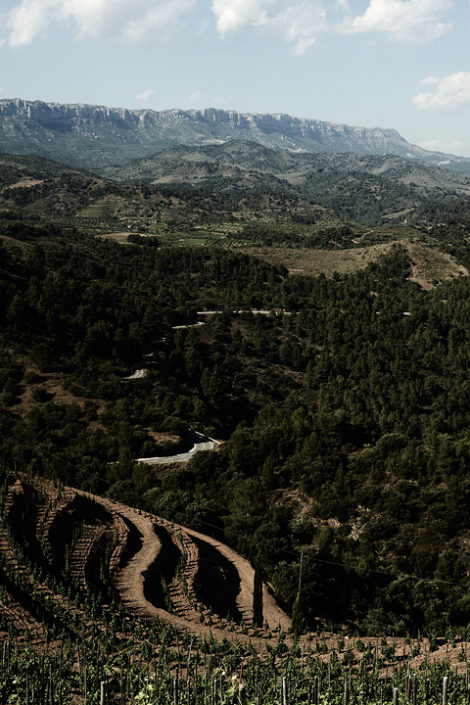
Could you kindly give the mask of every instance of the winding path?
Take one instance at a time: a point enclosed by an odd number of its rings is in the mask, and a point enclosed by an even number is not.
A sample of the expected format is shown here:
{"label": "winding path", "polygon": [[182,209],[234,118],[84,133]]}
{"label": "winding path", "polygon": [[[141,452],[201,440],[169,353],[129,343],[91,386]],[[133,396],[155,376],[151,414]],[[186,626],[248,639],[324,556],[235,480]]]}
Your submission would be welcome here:
{"label": "winding path", "polygon": [[167,456],[159,456],[143,458],[138,458],[137,461],[151,466],[167,464],[187,462],[192,459],[197,452],[204,451],[213,451],[221,442],[199,433],[193,432],[203,440],[194,444],[190,450],[184,453]]}
{"label": "winding path", "polygon": [[198,327],[205,325],[205,322],[196,322],[198,323],[191,324],[187,324],[175,326],[172,327],[172,330],[177,330]]}
{"label": "winding path", "polygon": [[144,377],[146,373],[146,369],[135,369],[133,373],[130,375],[126,377],[122,378],[122,381],[131,381],[143,378]]}

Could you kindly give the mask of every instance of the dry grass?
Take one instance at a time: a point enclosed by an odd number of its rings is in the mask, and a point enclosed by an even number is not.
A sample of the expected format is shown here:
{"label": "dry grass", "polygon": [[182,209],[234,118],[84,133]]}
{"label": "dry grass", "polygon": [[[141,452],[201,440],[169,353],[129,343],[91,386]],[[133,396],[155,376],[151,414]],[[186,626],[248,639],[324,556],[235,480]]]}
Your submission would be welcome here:
{"label": "dry grass", "polygon": [[0,243],[6,247],[15,248],[19,248],[25,250],[31,247],[31,243],[23,241],[4,235],[0,234]]}
{"label": "dry grass", "polygon": [[[425,289],[431,289],[440,282],[460,276],[469,276],[469,271],[451,256],[434,247],[420,243],[401,240],[395,240],[352,249],[336,250],[320,250],[301,248],[243,247],[239,250],[278,266],[284,265],[291,274],[318,276],[323,273],[330,278],[335,271],[341,274],[349,274],[362,269],[389,252],[394,245],[399,244],[406,248],[410,261],[412,273],[409,279]],[[369,231],[361,237],[366,237],[374,231]]]}
{"label": "dry grass", "polygon": [[36,179],[24,178],[13,184],[8,184],[10,185],[5,186],[3,190],[23,188],[30,188],[44,183],[44,179]]}
{"label": "dry grass", "polygon": [[109,233],[103,234],[98,237],[106,240],[110,240],[116,242],[120,244],[129,244],[127,240],[128,236],[129,236],[130,232],[113,232]]}
{"label": "dry grass", "polygon": [[412,273],[409,279],[416,283],[424,289],[429,290],[442,281],[448,280],[460,276],[469,276],[469,270],[461,265],[459,265],[453,257],[434,248],[418,243],[409,243],[405,245],[410,259],[411,265]]}
{"label": "dry grass", "polygon": [[177,445],[181,443],[182,439],[180,435],[163,432],[157,432],[148,427],[144,429],[150,437],[157,443],[171,443]]}
{"label": "dry grass", "polygon": [[345,275],[364,268],[369,264],[388,252],[394,243],[390,242],[371,246],[346,250],[317,250],[304,248],[290,249],[263,247],[252,247],[240,248],[240,250],[275,265],[284,265],[291,274],[310,275],[317,276],[322,273],[330,277],[335,271]]}

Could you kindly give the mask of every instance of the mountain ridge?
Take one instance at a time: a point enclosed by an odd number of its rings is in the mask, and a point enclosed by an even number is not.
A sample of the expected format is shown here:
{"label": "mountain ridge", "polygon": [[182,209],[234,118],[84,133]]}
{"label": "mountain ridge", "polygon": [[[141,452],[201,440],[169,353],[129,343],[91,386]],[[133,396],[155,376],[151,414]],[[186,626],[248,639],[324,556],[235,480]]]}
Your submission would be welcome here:
{"label": "mountain ridge", "polygon": [[259,114],[216,109],[190,110],[173,109],[161,111],[146,109],[138,110],[89,105],[81,103],[66,104],[16,99],[0,99],[0,151],[10,153],[32,153],[98,171],[107,166],[123,164],[179,144],[190,146],[223,143],[234,139],[254,141],[270,148],[302,153],[333,153],[350,152],[358,154],[382,155],[391,154],[470,174],[470,159],[424,149],[408,142],[393,128],[368,128],[307,118],[293,117],[285,113]]}

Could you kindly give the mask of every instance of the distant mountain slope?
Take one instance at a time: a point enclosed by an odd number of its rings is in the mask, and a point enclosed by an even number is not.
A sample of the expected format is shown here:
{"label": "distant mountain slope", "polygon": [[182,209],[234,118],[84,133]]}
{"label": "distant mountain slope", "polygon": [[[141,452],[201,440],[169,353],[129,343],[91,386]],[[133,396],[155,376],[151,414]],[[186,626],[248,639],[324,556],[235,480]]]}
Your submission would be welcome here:
{"label": "distant mountain slope", "polygon": [[285,151],[269,149],[258,144],[232,141],[226,144],[201,147],[176,147],[126,166],[105,168],[106,178],[39,157],[31,156],[0,155],[0,211],[69,221],[75,219],[86,224],[114,223],[118,227],[125,225],[165,223],[208,223],[234,221],[272,221],[311,224],[344,220],[373,225],[391,217],[404,221],[416,207],[431,201],[460,197],[470,197],[470,177],[392,156],[363,156],[348,154],[293,154]]}
{"label": "distant mountain slope", "polygon": [[422,202],[453,196],[470,196],[470,177],[395,156],[365,156],[350,154],[295,154],[285,151],[269,149],[256,143],[232,141],[224,144],[199,147],[175,147],[126,166],[105,168],[104,173],[113,179],[131,182],[145,182],[153,184],[182,184],[196,186],[212,192],[232,192],[237,190],[282,192],[296,195],[332,209],[344,218],[362,222],[374,223],[383,216],[409,211]]}
{"label": "distant mountain slope", "polygon": [[444,165],[453,170],[470,173],[470,160],[440,153],[427,151],[409,143],[396,131],[391,129],[355,127],[316,120],[297,118],[282,114],[257,115],[212,109],[197,111],[170,110],[164,111],[116,109],[98,106],[50,104],[38,101],[30,102],[19,99],[0,99],[0,151],[10,153],[34,153],[95,171],[112,164],[124,164],[178,144],[190,145],[219,144],[235,139],[255,141],[267,147],[295,152],[326,153],[350,152],[360,154],[392,154],[436,165]]}
{"label": "distant mountain slope", "polygon": [[258,143],[233,140],[224,144],[201,146],[176,146],[123,166],[108,166],[103,171],[105,175],[119,181],[158,183],[180,182],[191,183],[209,183],[214,179],[226,178],[251,180],[255,177],[287,182],[296,187],[311,179],[313,173],[324,174],[330,172],[338,175],[358,171],[366,172],[378,177],[388,178],[406,185],[413,185],[428,189],[451,189],[468,191],[470,187],[470,177],[459,175],[441,167],[435,167],[392,155],[381,156],[344,153],[313,154],[309,153],[296,153],[268,148]]}
{"label": "distant mountain slope", "polygon": [[219,192],[178,185],[170,187],[118,183],[38,157],[7,155],[0,155],[0,217],[22,217],[81,225],[108,226],[124,229],[131,227],[153,231],[155,224],[184,224],[257,221],[285,223],[297,222],[314,223],[335,223],[339,220],[334,213],[297,195],[294,189],[284,193],[279,189],[266,192],[256,189],[251,190],[234,188]]}

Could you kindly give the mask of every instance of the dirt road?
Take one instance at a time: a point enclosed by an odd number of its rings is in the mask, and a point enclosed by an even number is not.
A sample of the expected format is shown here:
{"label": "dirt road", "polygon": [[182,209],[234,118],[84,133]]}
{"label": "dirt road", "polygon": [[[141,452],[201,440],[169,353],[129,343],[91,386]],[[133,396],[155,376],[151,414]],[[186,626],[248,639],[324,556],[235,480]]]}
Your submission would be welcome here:
{"label": "dirt road", "polygon": [[151,466],[168,464],[171,463],[178,463],[187,462],[192,459],[197,452],[204,451],[210,451],[215,450],[216,446],[220,445],[220,441],[215,440],[197,432],[194,432],[196,436],[205,439],[195,443],[189,451],[182,453],[169,456],[159,456],[144,458],[138,458],[137,461]]}
{"label": "dirt road", "polygon": [[126,377],[122,378],[122,381],[131,381],[139,379],[142,379],[145,375],[147,370],[143,369],[135,369],[133,373],[130,375]]}

